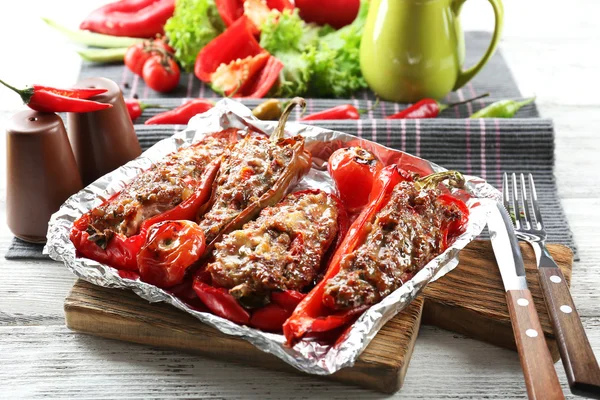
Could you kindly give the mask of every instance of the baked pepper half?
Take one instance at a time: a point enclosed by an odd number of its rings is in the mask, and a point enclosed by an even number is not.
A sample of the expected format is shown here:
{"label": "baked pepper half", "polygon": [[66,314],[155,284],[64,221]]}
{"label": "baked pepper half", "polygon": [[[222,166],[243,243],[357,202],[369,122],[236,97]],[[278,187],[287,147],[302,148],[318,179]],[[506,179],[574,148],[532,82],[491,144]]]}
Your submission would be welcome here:
{"label": "baked pepper half", "polygon": [[196,278],[193,286],[198,296],[213,313],[227,319],[266,331],[278,332],[305,294],[317,281],[332,252],[344,236],[348,226],[348,218],[338,197],[319,190],[307,190],[290,194],[277,204],[263,209],[256,220],[246,223],[243,228],[226,234],[215,246],[214,256],[203,273]]}
{"label": "baked pepper half", "polygon": [[276,204],[284,197],[285,193],[309,171],[311,164],[311,154],[304,149],[304,138],[300,136],[284,138],[284,127],[291,111],[296,104],[305,105],[304,99],[293,98],[284,111],[277,127],[270,137],[251,135],[247,135],[224,154],[218,175],[214,181],[211,199],[200,209],[198,223],[206,236],[207,252],[211,251],[214,245],[223,234],[239,229],[247,222],[256,217],[263,208]]}
{"label": "baked pepper half", "polygon": [[141,173],[122,190],[75,221],[69,237],[80,255],[122,270],[138,271],[136,256],[145,242],[148,230],[154,224],[168,220],[194,220],[200,208],[210,197],[213,182],[219,170],[221,156],[232,143],[237,140],[238,129],[230,129],[208,136],[198,143],[170,154]]}
{"label": "baked pepper half", "polygon": [[447,247],[464,229],[469,211],[464,203],[442,188],[440,183],[447,180],[451,186],[460,186],[464,181],[459,173],[452,171],[434,174],[418,179],[402,171],[394,164],[380,170],[375,179],[369,202],[351,226],[348,233],[336,252],[323,279],[303,300],[282,327],[288,343],[292,345],[307,335],[322,337],[335,331],[338,335],[367,309],[378,302],[408,281],[431,260],[444,251]]}

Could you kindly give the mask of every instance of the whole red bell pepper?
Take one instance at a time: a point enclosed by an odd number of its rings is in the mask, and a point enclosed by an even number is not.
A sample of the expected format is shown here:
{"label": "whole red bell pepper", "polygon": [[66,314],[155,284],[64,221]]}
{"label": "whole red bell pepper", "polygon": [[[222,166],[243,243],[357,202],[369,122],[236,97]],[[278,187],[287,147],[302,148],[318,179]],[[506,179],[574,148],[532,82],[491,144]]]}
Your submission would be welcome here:
{"label": "whole red bell pepper", "polygon": [[122,0],[116,2],[107,4],[93,11],[80,25],[81,29],[114,36],[123,36],[145,38],[152,38],[158,34],[164,34],[164,24],[173,14],[175,6],[175,0]]}
{"label": "whole red bell pepper", "polygon": [[[292,345],[308,334],[318,336],[323,333],[341,329],[347,327],[370,306],[362,306],[342,311],[337,311],[329,307],[325,293],[326,283],[340,272],[342,260],[359,247],[370,233],[374,219],[378,213],[389,201],[394,189],[400,182],[412,179],[409,175],[401,171],[397,165],[389,165],[379,171],[374,182],[369,204],[363,210],[351,226],[345,238],[336,251],[323,278],[295,309],[292,315],[283,325],[283,331],[288,343]],[[455,234],[466,221],[468,210],[462,201],[449,194],[438,197],[440,201],[457,204],[465,216],[455,225],[446,227],[444,240],[440,247],[445,250],[448,236]]]}
{"label": "whole red bell pepper", "polygon": [[[301,302],[306,294],[293,290],[275,291],[270,294],[270,302],[265,306],[249,310],[243,307],[235,297],[226,288],[214,286],[209,271],[202,271],[196,275],[193,287],[199,297],[203,302],[214,314],[242,325],[246,325],[270,332],[280,332],[283,324],[292,314],[297,305]],[[330,198],[334,200],[339,211],[337,223],[338,228],[336,239],[323,255],[321,262],[322,267],[328,264],[329,257],[341,242],[346,234],[348,227],[348,217],[341,202],[336,196],[329,194]],[[289,196],[301,196],[305,194],[313,194],[321,191],[315,190],[306,190],[295,193]],[[299,248],[294,248],[291,252],[302,252],[302,242],[298,243]]]}

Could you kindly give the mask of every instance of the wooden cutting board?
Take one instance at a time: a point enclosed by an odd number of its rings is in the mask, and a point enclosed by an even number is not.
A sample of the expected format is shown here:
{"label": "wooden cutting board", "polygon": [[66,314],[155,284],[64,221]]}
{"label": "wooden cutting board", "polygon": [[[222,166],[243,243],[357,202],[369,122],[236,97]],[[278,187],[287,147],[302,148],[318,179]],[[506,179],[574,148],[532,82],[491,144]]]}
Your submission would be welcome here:
{"label": "wooden cutting board", "polygon": [[[391,394],[401,388],[421,322],[446,329],[507,348],[516,349],[500,276],[489,241],[474,241],[460,253],[460,264],[455,270],[425,288],[421,296],[411,303],[409,307],[389,321],[380,331],[361,355],[353,367],[343,369],[330,376],[325,377]],[[244,340],[225,335],[189,315],[166,304],[151,304],[128,291],[98,287],[79,279],[65,301],[66,324],[71,329],[92,335],[161,347],[173,348],[221,359],[225,359],[278,370],[300,372],[272,355],[262,352]],[[554,361],[558,360],[558,352],[538,282],[533,251],[528,245],[521,244],[528,282]],[[571,279],[572,253],[566,246],[550,245],[549,250],[562,270],[567,282]]]}

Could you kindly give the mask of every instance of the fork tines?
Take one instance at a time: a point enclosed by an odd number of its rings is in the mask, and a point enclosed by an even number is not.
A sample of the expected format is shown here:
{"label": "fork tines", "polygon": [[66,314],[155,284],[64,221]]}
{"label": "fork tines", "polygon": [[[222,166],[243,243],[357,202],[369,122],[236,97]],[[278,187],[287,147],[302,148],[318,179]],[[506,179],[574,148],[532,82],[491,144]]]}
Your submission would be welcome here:
{"label": "fork tines", "polygon": [[[503,173],[503,180],[502,190],[503,198],[503,203],[510,215],[515,225],[515,229],[523,231],[532,230],[543,230],[543,224],[537,194],[533,177],[530,172],[528,176],[531,197],[529,194],[525,180],[525,176],[522,172],[519,176],[521,190],[519,192],[517,181],[517,175],[512,172],[510,181],[507,173]],[[533,209],[535,220],[532,218],[531,209]],[[530,208],[530,201],[531,199],[532,208]],[[512,185],[512,190],[508,187]]]}

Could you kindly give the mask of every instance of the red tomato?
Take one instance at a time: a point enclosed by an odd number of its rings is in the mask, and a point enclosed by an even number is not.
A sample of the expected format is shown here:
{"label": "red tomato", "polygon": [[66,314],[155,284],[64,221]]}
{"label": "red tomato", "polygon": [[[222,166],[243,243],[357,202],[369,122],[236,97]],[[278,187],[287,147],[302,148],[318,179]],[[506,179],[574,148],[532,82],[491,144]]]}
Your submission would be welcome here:
{"label": "red tomato", "polygon": [[128,48],[126,53],[124,57],[124,62],[127,67],[134,73],[141,76],[145,62],[153,55],[149,52],[145,51],[145,43],[138,43]]}
{"label": "red tomato", "polygon": [[199,259],[205,248],[205,238],[203,233],[196,223],[184,220],[178,221],[166,221],[150,226],[146,242],[138,254],[137,261],[140,274],[142,280],[162,288],[169,288],[182,282],[187,268]]}
{"label": "red tomato", "polygon": [[360,147],[349,147],[336,150],[330,157],[328,163],[328,170],[335,182],[341,199],[349,212],[355,212],[360,210],[363,206],[367,204],[376,173],[384,167],[381,162],[370,152]]}
{"label": "red tomato", "polygon": [[353,22],[357,15],[360,7],[360,0],[295,0],[296,7],[300,9],[300,16],[307,22],[313,22],[322,25],[328,24],[338,29]]}
{"label": "red tomato", "polygon": [[180,69],[174,60],[170,57],[166,57],[162,55],[154,55],[144,63],[142,76],[147,85],[154,90],[160,92],[168,92],[177,87],[180,77]]}

